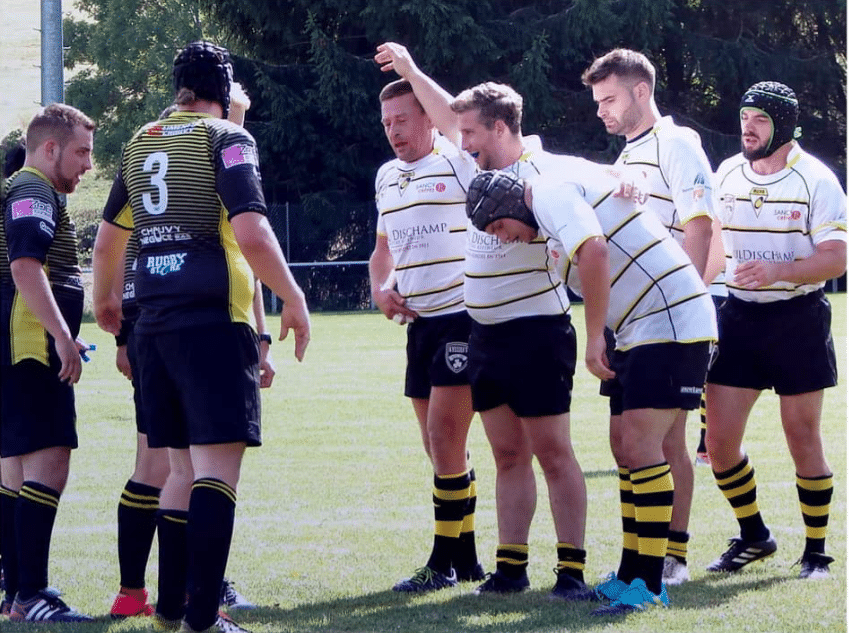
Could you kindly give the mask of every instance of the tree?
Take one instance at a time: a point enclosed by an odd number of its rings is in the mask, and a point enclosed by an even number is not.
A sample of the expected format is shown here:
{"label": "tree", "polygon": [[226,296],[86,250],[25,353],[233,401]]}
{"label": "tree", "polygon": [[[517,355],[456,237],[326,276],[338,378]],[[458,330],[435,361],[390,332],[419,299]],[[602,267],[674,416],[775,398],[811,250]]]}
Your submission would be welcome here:
{"label": "tree", "polygon": [[801,101],[802,144],[832,167],[845,184],[846,154],[846,8],[844,0],[576,0],[181,0],[161,5],[150,0],[81,0],[78,5],[92,15],[95,23],[68,23],[69,64],[92,63],[97,65],[71,83],[68,97],[97,118],[96,153],[100,162],[116,160],[120,146],[140,123],[156,114],[170,99],[169,71],[174,52],[187,41],[203,36],[216,38],[233,52],[236,78],[244,84],[253,102],[246,125],[260,147],[265,193],[273,212],[284,203],[297,204],[296,227],[287,235],[295,261],[366,258],[371,248],[373,178],[380,164],[392,156],[379,122],[378,91],[393,77],[383,75],[371,59],[378,44],[391,39],[405,44],[423,69],[453,94],[484,80],[511,83],[525,98],[524,131],[541,135],[545,148],[610,163],[620,150],[623,140],[608,135],[595,115],[596,107],[579,77],[595,57],[619,45],[645,52],[658,68],[657,99],[661,112],[698,131],[714,166],[739,148],[738,100],[749,85],[768,78],[783,81],[795,89]]}
{"label": "tree", "polygon": [[109,173],[116,169],[122,147],[139,126],[155,118],[172,100],[171,68],[175,54],[190,41],[216,36],[217,30],[206,23],[195,0],[173,0],[163,3],[152,0],[77,0],[76,7],[91,16],[91,20],[64,19],[64,37],[66,46],[65,67],[71,69],[81,65],[83,69],[69,82],[66,92],[66,100],[92,117],[98,125],[94,149],[95,159]]}

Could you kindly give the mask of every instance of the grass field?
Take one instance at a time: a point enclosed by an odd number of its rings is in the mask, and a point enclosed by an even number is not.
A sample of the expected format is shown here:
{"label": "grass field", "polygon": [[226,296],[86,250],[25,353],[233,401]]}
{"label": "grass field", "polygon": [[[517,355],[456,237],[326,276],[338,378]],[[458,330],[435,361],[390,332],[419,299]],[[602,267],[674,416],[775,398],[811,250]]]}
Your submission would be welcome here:
{"label": "grass field", "polygon": [[[425,596],[394,595],[390,586],[425,562],[431,542],[431,475],[409,403],[402,396],[404,330],[373,313],[315,315],[312,342],[302,365],[292,359],[290,341],[273,347],[278,373],[274,387],[264,394],[264,447],[248,452],[239,491],[236,532],[227,573],[244,594],[264,607],[236,618],[256,633],[324,631],[486,632],[641,631],[651,632],[696,631],[702,633],[846,631],[846,387],[827,390],[823,430],[837,490],[831,511],[829,550],[837,558],[830,580],[805,582],[796,579],[804,535],[791,464],[777,417],[777,399],[768,392],[757,405],[749,426],[746,446],[757,470],[761,508],[780,545],[777,555],[734,577],[707,576],[703,567],[725,549],[726,539],[736,533],[735,523],[707,468],[697,468],[690,548],[691,583],[670,590],[671,608],[612,621],[591,619],[588,606],[550,602],[547,596],[554,580],[555,540],[544,483],[540,480],[538,506],[530,543],[531,592],[508,597],[473,596],[473,583]],[[71,476],[56,520],[50,582],[64,591],[70,605],[104,618],[92,625],[2,625],[3,632],[72,630],[110,632],[147,630],[145,621],[111,622],[105,617],[118,586],[115,515],[119,494],[131,470],[134,454],[134,431],[129,385],[114,368],[114,342],[92,324],[84,325],[83,337],[98,344],[77,391],[80,449],[74,452]],[[617,486],[606,438],[606,402],[596,395],[597,382],[579,367],[574,394],[572,421],[577,453],[586,474],[590,502],[587,532],[587,579],[591,581],[616,566],[621,539]],[[475,420],[470,441],[479,489],[477,528],[480,556],[488,569],[493,569],[496,540],[493,461],[480,423]],[[846,366],[846,295],[833,295],[836,341],[842,371]],[[148,583],[155,596],[156,550],[148,567]],[[697,416],[691,415],[692,448],[697,439]],[[582,324],[581,307],[576,308],[575,322]]]}

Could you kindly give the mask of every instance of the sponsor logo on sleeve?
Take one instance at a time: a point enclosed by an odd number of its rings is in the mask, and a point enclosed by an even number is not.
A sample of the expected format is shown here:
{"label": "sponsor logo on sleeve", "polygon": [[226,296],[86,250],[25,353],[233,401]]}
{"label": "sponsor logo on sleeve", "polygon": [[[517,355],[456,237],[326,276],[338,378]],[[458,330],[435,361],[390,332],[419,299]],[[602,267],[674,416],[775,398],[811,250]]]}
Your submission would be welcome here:
{"label": "sponsor logo on sleeve", "polygon": [[52,238],[54,235],[54,230],[52,225],[48,226],[44,221],[39,221],[39,229],[44,232]]}
{"label": "sponsor logo on sleeve", "polygon": [[704,174],[699,173],[696,177],[694,181],[693,191],[692,193],[694,202],[698,202],[704,197],[705,193],[705,178]]}
{"label": "sponsor logo on sleeve", "polygon": [[52,227],[55,223],[53,217],[54,208],[50,204],[34,198],[26,198],[28,199],[17,200],[11,204],[11,219],[16,220],[28,217],[34,217],[49,222]]}
{"label": "sponsor logo on sleeve", "polygon": [[251,145],[247,144],[235,144],[225,148],[222,152],[222,159],[225,170],[239,165],[248,164],[258,166],[258,159],[255,148]]}

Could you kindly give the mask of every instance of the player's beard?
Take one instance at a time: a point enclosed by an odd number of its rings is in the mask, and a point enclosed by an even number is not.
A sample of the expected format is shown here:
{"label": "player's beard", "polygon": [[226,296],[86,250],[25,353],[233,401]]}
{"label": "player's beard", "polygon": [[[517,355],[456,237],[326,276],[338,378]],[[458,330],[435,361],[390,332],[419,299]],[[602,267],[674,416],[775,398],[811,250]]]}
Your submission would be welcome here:
{"label": "player's beard", "polygon": [[62,161],[64,153],[64,148],[62,148],[54,164],[54,187],[58,192],[67,194],[72,193],[75,189],[76,185],[74,177],[69,179],[63,174],[62,165]]}
{"label": "player's beard", "polygon": [[636,102],[632,95],[630,106],[622,112],[621,120],[616,122],[616,127],[609,131],[610,134],[627,137],[633,133],[639,126],[642,119],[639,106]]}
{"label": "player's beard", "polygon": [[769,152],[767,143],[763,143],[752,149],[748,149],[741,138],[741,150],[744,157],[751,162],[759,160],[767,157],[772,153]]}

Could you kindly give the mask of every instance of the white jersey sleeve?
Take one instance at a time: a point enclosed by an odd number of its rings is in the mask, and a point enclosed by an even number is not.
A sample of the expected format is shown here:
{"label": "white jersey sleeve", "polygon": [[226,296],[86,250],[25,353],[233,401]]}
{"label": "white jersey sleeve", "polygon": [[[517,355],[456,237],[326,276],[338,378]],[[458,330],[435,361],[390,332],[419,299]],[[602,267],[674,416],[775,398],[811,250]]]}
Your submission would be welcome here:
{"label": "white jersey sleeve", "polygon": [[668,139],[661,138],[661,170],[667,180],[670,194],[681,225],[685,225],[694,218],[705,216],[711,219],[716,216],[713,180],[713,173],[697,133],[690,129],[679,127],[677,134]]}
{"label": "white jersey sleeve", "polygon": [[565,181],[560,177],[549,178],[540,177],[532,181],[532,209],[542,231],[546,236],[557,240],[564,255],[570,260],[574,260],[576,252],[586,240],[604,235],[593,208],[584,200],[580,187],[573,182]]}

